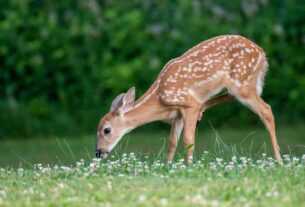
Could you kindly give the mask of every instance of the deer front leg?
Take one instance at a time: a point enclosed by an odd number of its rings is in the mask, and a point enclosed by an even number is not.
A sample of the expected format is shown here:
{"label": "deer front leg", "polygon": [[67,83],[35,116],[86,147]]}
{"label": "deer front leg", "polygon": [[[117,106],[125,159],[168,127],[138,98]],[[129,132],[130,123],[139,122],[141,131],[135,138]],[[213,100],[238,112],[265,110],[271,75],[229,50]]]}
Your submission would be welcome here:
{"label": "deer front leg", "polygon": [[176,150],[178,141],[182,131],[183,127],[183,119],[181,118],[177,119],[175,119],[172,123],[171,132],[170,132],[168,148],[166,161],[167,163],[172,161],[173,158]]}
{"label": "deer front leg", "polygon": [[184,145],[186,152],[186,159],[187,163],[192,163],[194,147],[194,141],[195,137],[196,125],[200,108],[200,106],[193,108],[187,108],[183,110],[182,109],[182,114],[184,122]]}

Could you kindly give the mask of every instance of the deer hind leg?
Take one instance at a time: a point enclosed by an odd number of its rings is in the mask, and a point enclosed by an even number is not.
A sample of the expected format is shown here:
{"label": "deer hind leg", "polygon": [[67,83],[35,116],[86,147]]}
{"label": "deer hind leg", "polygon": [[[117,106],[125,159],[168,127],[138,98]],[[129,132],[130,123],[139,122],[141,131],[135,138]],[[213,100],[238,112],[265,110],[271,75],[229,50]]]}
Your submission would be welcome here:
{"label": "deer hind leg", "polygon": [[236,93],[236,90],[234,93],[237,99],[247,106],[254,112],[258,114],[267,129],[268,130],[272,145],[274,153],[276,160],[281,160],[280,152],[279,151],[279,147],[277,143],[274,118],[271,107],[266,103],[263,100],[257,93],[251,93],[248,89],[247,91],[243,91],[243,93],[241,94]]}
{"label": "deer hind leg", "polygon": [[191,107],[182,109],[181,113],[184,121],[184,139],[183,141],[186,152],[186,160],[188,163],[192,163],[193,154],[194,148],[194,141],[195,137],[196,125],[200,108],[199,104],[198,107]]}
{"label": "deer hind leg", "polygon": [[171,162],[174,156],[177,146],[178,141],[182,131],[184,123],[182,118],[178,118],[173,121],[169,138],[169,140],[167,154],[166,162]]}
{"label": "deer hind leg", "polygon": [[198,120],[199,122],[202,118],[202,114],[205,110],[220,104],[226,103],[231,101],[235,99],[234,98],[231,94],[228,93],[227,93],[214,97],[206,102],[201,106],[200,111],[198,118]]}

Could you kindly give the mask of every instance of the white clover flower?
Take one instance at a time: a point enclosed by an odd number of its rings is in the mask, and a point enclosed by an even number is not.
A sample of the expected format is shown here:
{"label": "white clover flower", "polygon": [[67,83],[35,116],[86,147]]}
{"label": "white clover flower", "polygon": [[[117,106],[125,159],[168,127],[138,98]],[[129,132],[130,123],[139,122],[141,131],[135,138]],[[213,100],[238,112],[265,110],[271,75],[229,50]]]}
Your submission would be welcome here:
{"label": "white clover flower", "polygon": [[185,197],[186,200],[192,203],[196,204],[207,205],[207,200],[206,200],[201,196],[203,195],[198,194],[192,197],[188,196]]}
{"label": "white clover flower", "polygon": [[274,197],[278,197],[279,196],[279,192],[275,191],[274,190],[273,195]]}
{"label": "white clover flower", "polygon": [[174,161],[170,160],[168,161],[167,162],[168,166],[169,165],[173,163],[173,162]]}
{"label": "white clover flower", "polygon": [[62,183],[58,183],[57,187],[60,189],[66,188],[64,187],[66,186]]}
{"label": "white clover flower", "polygon": [[60,169],[67,173],[71,172],[73,170],[69,167],[63,166],[61,166]]}
{"label": "white clover flower", "polygon": [[187,166],[183,164],[178,167],[181,169],[185,169],[186,167]]}
{"label": "white clover flower", "polygon": [[292,161],[291,160],[289,155],[285,155],[283,156],[285,161],[288,162]]}
{"label": "white clover flower", "polygon": [[84,160],[82,158],[80,161],[76,162],[76,166],[79,167],[83,167],[84,165]]}
{"label": "white clover flower", "polygon": [[217,170],[217,166],[214,164],[210,164],[210,169],[216,171]]}
{"label": "white clover flower", "polygon": [[269,165],[270,168],[274,168],[275,166],[276,165],[272,162],[270,162]]}
{"label": "white clover flower", "polygon": [[226,170],[231,171],[233,169],[233,165],[226,165],[226,168],[225,166]]}
{"label": "white clover flower", "polygon": [[162,198],[161,200],[160,198],[159,204],[160,202],[160,206],[167,206],[168,204],[168,200],[164,198]]}
{"label": "white clover flower", "polygon": [[268,157],[267,160],[269,161],[273,161],[273,158],[272,157]]}
{"label": "white clover flower", "polygon": [[109,181],[107,183],[107,188],[110,190],[112,190],[112,183],[113,182]]}
{"label": "white clover flower", "polygon": [[294,162],[295,163],[300,161],[300,158],[297,157],[293,157],[292,162]]}
{"label": "white clover flower", "polygon": [[214,206],[212,207],[216,206],[214,207],[219,206],[219,201],[217,200],[211,200],[210,202],[210,206]]}
{"label": "white clover flower", "polygon": [[181,159],[177,162],[181,163],[184,163],[184,159]]}
{"label": "white clover flower", "polygon": [[279,196],[279,192],[275,191],[270,191],[272,192],[267,192],[266,195],[268,197],[278,197]]}
{"label": "white clover flower", "polygon": [[165,178],[165,176],[161,174],[162,175],[157,175],[161,178]]}
{"label": "white clover flower", "polygon": [[187,172],[189,173],[193,172],[193,169],[188,169]]}
{"label": "white clover flower", "polygon": [[146,196],[144,195],[140,195],[138,198],[138,202],[142,203],[145,202],[146,198]]}
{"label": "white clover flower", "polygon": [[44,193],[42,192],[39,194],[40,198],[44,199],[46,197]]}
{"label": "white clover flower", "polygon": [[44,168],[42,167],[39,169],[41,173],[50,173],[51,172],[51,168],[48,166]]}
{"label": "white clover flower", "polygon": [[93,158],[92,161],[93,162],[97,163],[101,161],[101,158]]}
{"label": "white clover flower", "polygon": [[6,197],[6,191],[4,190],[0,190],[0,196],[5,197]]}
{"label": "white clover flower", "polygon": [[224,160],[220,158],[216,158],[216,162],[219,163],[220,163]]}
{"label": "white clover flower", "polygon": [[35,177],[40,177],[40,174],[36,172],[34,174]]}
{"label": "white clover flower", "polygon": [[24,169],[22,168],[18,168],[17,173],[18,171],[18,174],[22,175],[24,173]]}
{"label": "white clover flower", "polygon": [[240,157],[240,160],[243,162],[247,162],[247,158],[245,157]]}
{"label": "white clover flower", "polygon": [[252,206],[248,203],[245,203],[243,207],[250,207]]}

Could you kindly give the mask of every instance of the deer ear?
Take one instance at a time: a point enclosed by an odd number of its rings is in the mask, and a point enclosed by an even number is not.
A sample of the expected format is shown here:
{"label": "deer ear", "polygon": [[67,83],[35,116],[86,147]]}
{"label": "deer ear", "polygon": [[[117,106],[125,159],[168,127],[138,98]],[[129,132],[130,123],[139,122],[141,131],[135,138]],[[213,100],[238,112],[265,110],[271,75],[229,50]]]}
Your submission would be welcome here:
{"label": "deer ear", "polygon": [[127,111],[131,109],[134,103],[135,99],[135,87],[130,88],[126,94],[124,93],[120,94],[117,98],[116,97],[112,103],[112,105],[110,111],[116,111],[114,112],[118,115],[122,115]]}
{"label": "deer ear", "polygon": [[113,101],[111,105],[110,112],[111,112],[117,109],[122,106],[124,95],[125,97],[125,93],[121,93],[123,94],[118,95]]}
{"label": "deer ear", "polygon": [[135,101],[135,87],[131,87],[133,88],[130,88],[126,94],[124,95],[123,102],[123,111],[124,113],[132,108],[133,105]]}

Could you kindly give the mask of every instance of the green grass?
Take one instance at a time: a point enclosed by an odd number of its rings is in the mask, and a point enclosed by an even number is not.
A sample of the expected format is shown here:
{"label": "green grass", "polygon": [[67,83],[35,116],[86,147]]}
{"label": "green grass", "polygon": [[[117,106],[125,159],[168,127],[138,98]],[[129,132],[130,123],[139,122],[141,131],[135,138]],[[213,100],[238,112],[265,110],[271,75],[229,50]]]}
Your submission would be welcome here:
{"label": "green grass", "polygon": [[193,165],[186,165],[183,161],[183,149],[180,145],[174,162],[167,165],[163,163],[164,151],[168,134],[168,129],[157,131],[149,131],[149,128],[143,128],[125,137],[120,145],[112,154],[109,159],[103,161],[92,159],[95,143],[95,136],[65,137],[51,137],[28,140],[19,139],[15,140],[5,139],[1,141],[0,152],[0,206],[125,206],[250,206],[305,206],[305,173],[304,138],[304,126],[278,127],[278,138],[283,154],[290,154],[285,157],[281,165],[268,156],[272,155],[268,137],[264,128],[246,129],[233,129],[225,128],[216,130],[211,127],[205,127],[197,133],[196,146],[196,154]]}
{"label": "green grass", "polygon": [[38,165],[30,169],[0,169],[0,205],[5,206],[135,206],[284,206],[305,206],[305,157],[299,158],[286,156],[281,166],[271,158],[261,156],[259,161],[243,157],[224,160],[216,158],[211,154],[207,153],[191,165],[185,165],[183,160],[168,164],[164,164],[160,161],[144,157],[138,157],[133,154],[128,154],[119,159],[114,156],[106,161],[94,160],[90,163],[86,164],[82,161],[72,166],[46,166]]}
{"label": "green grass", "polygon": [[[96,139],[94,134],[76,137],[40,137],[33,139],[0,139],[0,167],[8,166],[17,167],[21,164],[23,167],[30,166],[35,163],[50,164],[73,164],[76,160],[85,159],[91,159],[94,154],[95,143]],[[209,124],[201,124],[197,133],[196,140],[195,151],[198,156],[205,150],[213,152],[218,150],[215,143],[218,137],[226,144],[239,150],[243,156],[254,156],[263,152],[267,152],[267,155],[272,155],[272,150],[267,132],[262,126],[242,129],[222,128],[213,129]],[[163,153],[166,147],[169,131],[169,126],[164,124],[164,129],[160,130],[153,130],[149,127],[144,127],[129,134],[124,137],[119,145],[116,149],[120,148],[119,152],[134,152],[138,154],[147,154],[155,157]],[[277,131],[278,139],[282,154],[291,154],[300,156],[305,153],[305,124],[297,126],[279,126]],[[181,139],[177,151],[181,153],[183,152]]]}

